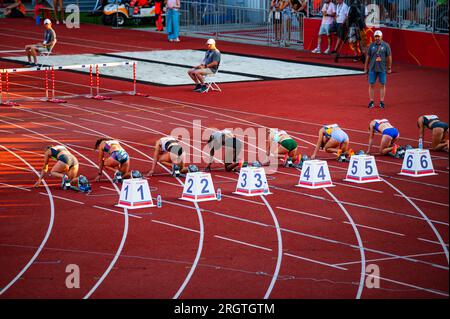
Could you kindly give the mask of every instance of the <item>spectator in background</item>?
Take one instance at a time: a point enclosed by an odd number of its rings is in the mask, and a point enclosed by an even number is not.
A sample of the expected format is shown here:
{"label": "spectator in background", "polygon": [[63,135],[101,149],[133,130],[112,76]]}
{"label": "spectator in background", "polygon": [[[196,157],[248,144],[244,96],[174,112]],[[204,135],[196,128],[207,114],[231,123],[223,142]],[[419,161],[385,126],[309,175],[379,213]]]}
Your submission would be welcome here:
{"label": "spectator in background", "polygon": [[156,31],[163,31],[163,22],[162,17],[164,4],[164,0],[155,0],[155,19]]}
{"label": "spectator in background", "polygon": [[370,100],[368,108],[374,108],[374,92],[376,80],[378,78],[380,85],[380,109],[385,107],[384,101],[385,95],[386,73],[391,74],[392,60],[391,50],[388,43],[382,41],[382,32],[378,30],[374,32],[375,41],[368,48],[364,72],[368,73],[369,89],[369,94]]}
{"label": "spectator in background", "polygon": [[361,52],[360,47],[361,46],[366,50],[366,45],[367,41],[366,36],[364,30],[366,26],[365,23],[365,18],[368,14],[367,7],[362,4],[359,0],[353,0],[349,6],[348,15],[348,24],[349,28],[348,35],[348,41],[353,51],[354,55],[354,61],[358,61],[358,57],[359,55],[363,56],[364,52]]}
{"label": "spectator in background", "polygon": [[63,4],[63,0],[53,0],[53,5],[54,15],[56,22],[56,24],[59,24],[58,11],[58,6],[60,11],[60,16],[63,24],[65,24],[64,8]]}
{"label": "spectator in background", "polygon": [[345,40],[345,37],[347,33],[346,23],[348,18],[348,14],[349,8],[346,3],[342,0],[337,0],[336,11],[336,15],[337,31],[336,29],[337,36],[337,40],[336,45],[332,53],[334,53],[338,52],[341,48],[341,47]]}
{"label": "spectator in background", "polygon": [[291,34],[292,16],[292,12],[291,1],[289,0],[282,0],[281,9],[283,13],[284,17],[285,29],[286,34],[283,38],[282,46],[283,45],[288,45],[291,39]]}
{"label": "spectator in background", "polygon": [[280,42],[281,38],[283,25],[282,24],[282,17],[283,19],[282,12],[284,0],[271,0],[270,9],[271,9],[274,29],[275,38],[274,41],[276,42]]}
{"label": "spectator in background", "polygon": [[326,0],[322,8],[322,16],[323,16],[321,24],[318,35],[318,40],[317,47],[311,52],[316,53],[321,53],[321,36],[326,35],[328,39],[328,46],[324,53],[326,54],[330,53],[332,40],[331,35],[331,27],[334,21],[334,18],[336,14],[336,8],[334,4],[330,0]]}
{"label": "spectator in background", "polygon": [[25,7],[22,3],[21,0],[15,0],[14,3],[8,6],[4,9],[4,14],[6,17],[13,18],[21,18],[25,17],[26,11],[25,12]]}
{"label": "spectator in background", "polygon": [[294,11],[295,12],[299,13],[303,13],[305,17],[307,14],[307,9],[308,7],[307,0],[291,0],[291,4]]}
{"label": "spectator in background", "polygon": [[168,40],[171,42],[178,42],[180,41],[179,36],[179,10],[181,6],[180,1],[181,0],[165,0],[165,4],[167,9],[166,14],[166,27],[168,35]]}

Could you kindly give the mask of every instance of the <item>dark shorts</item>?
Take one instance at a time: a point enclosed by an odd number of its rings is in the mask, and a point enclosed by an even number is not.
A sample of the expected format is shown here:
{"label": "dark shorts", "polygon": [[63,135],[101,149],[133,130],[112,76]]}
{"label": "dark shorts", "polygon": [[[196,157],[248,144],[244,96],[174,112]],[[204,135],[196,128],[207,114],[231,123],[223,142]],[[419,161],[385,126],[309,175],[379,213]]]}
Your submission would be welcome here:
{"label": "dark shorts", "polygon": [[127,152],[123,150],[115,150],[117,151],[113,151],[110,155],[111,158],[117,161],[122,165],[128,161],[129,160],[129,156]]}
{"label": "dark shorts", "polygon": [[74,156],[70,154],[62,154],[58,157],[58,161],[60,161],[64,163],[69,166],[69,170],[74,166],[79,164],[78,161],[75,156]]}
{"label": "dark shorts", "polygon": [[344,23],[337,23],[337,28],[336,33],[339,39],[344,40],[345,38],[346,32],[346,28]]}
{"label": "dark shorts", "polygon": [[378,77],[378,79],[380,84],[385,85],[386,81],[386,72],[369,71],[368,76],[369,85],[370,84],[375,84],[375,83]]}
{"label": "dark shorts", "polygon": [[287,152],[290,152],[295,149],[296,149],[298,145],[297,144],[295,140],[289,138],[284,140],[280,143],[282,147],[283,147],[289,151]]}
{"label": "dark shorts", "polygon": [[178,157],[182,155],[183,151],[182,147],[178,144],[172,143],[167,150],[171,153],[177,156]]}
{"label": "dark shorts", "polygon": [[397,138],[399,136],[399,132],[396,128],[392,127],[392,128],[385,129],[382,133],[382,135],[387,135],[391,137],[393,139]]}
{"label": "dark shorts", "polygon": [[431,129],[438,128],[443,128],[445,133],[447,131],[449,126],[448,125],[447,123],[440,121],[435,121],[435,122],[431,124]]}
{"label": "dark shorts", "polygon": [[[235,137],[231,138],[226,138],[225,141],[225,161],[224,161],[226,165],[234,163],[237,163],[238,159],[238,155],[240,154],[242,147],[242,142],[238,139]],[[232,159],[228,158],[227,157],[227,150],[229,150],[232,149],[233,151],[232,155]]]}

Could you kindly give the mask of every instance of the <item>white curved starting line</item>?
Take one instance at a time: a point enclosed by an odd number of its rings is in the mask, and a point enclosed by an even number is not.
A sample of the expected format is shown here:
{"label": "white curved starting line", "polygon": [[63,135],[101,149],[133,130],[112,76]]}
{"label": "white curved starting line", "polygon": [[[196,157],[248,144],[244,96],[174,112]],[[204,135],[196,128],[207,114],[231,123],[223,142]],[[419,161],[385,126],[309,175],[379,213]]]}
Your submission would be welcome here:
{"label": "white curved starting line", "polygon": [[[54,205],[53,196],[45,180],[42,180],[42,182],[49,196],[48,196],[50,203],[50,221],[44,238],[33,256],[29,261],[23,268],[16,276],[13,280],[12,280],[0,291],[0,295],[4,294],[28,269],[34,262],[41,252],[45,245],[51,233],[53,227],[54,221],[55,210]],[[24,159],[1,144],[0,147],[7,151],[19,159],[24,163],[38,176],[40,176],[39,172]]]}
{"label": "white curved starting line", "polygon": [[277,280],[281,266],[282,260],[283,251],[282,250],[283,247],[282,242],[281,232],[279,224],[275,214],[271,206],[268,202],[266,198],[262,194],[261,199],[263,200],[271,214],[275,225],[277,236],[278,243],[277,254],[277,261],[274,273],[270,284],[265,294],[264,299],[268,299],[270,295]]}
{"label": "white curved starting line", "polygon": [[[204,237],[204,225],[201,210],[197,203],[194,203],[197,212],[198,222],[199,220],[200,233],[199,242],[195,259],[189,272],[184,281],[172,299],[177,299],[182,293],[189,282],[199,263],[203,247]],[[107,136],[109,135],[98,131],[84,127],[66,120],[55,117],[49,115],[43,114],[29,110],[21,109],[22,110],[31,113],[38,114],[45,117],[51,118],[58,121],[67,123],[71,125],[79,127],[85,130],[90,131],[103,136]],[[124,142],[121,143],[134,150],[143,156],[153,161],[153,158],[152,158],[143,152]],[[97,114],[101,116],[108,117],[117,120],[126,122],[129,124],[127,121],[123,120],[98,112],[89,110],[91,111],[88,112]],[[65,104],[64,106],[80,110],[86,112],[83,108],[76,106],[73,104]],[[170,173],[170,171],[163,164],[157,163],[165,170]],[[185,184],[181,181],[178,177],[177,179],[181,186]],[[115,262],[113,259],[113,262],[108,269],[108,274],[110,269]],[[151,129],[160,134],[165,134],[162,132],[158,131]],[[98,282],[94,288],[98,287]],[[127,225],[128,228],[128,222]]]}
{"label": "white curved starting line", "polygon": [[[129,218],[128,213],[128,209],[125,208],[124,211],[124,228],[122,238],[117,251],[113,259],[108,267],[101,277],[97,282],[93,288],[85,295],[83,299],[89,298],[98,287],[101,284],[112,269],[119,257],[121,253],[127,237],[128,231],[128,222]],[[49,137],[45,135],[26,128],[20,125],[2,120],[0,118],[0,121],[17,127],[24,130],[28,131],[36,135],[41,136],[47,140],[55,142],[61,144],[59,141]],[[95,167],[99,167],[95,163],[85,156],[76,150],[68,146],[66,147],[72,150],[79,155],[89,162]],[[112,184],[118,193],[120,194],[120,191],[117,186],[113,183],[111,178],[104,172],[104,174]],[[44,115],[37,112],[34,112],[30,111],[37,114]],[[16,109],[22,110],[24,109],[17,108]]]}
{"label": "white curved starting line", "polygon": [[352,226],[354,232],[358,242],[358,245],[360,253],[361,265],[360,280],[358,289],[356,297],[356,299],[360,299],[363,291],[365,278],[366,274],[366,267],[365,250],[358,229],[355,224],[352,218],[348,212],[339,200],[326,188],[323,189],[333,198],[333,199],[340,207],[345,214],[347,218]]}
{"label": "white curved starting line", "polygon": [[421,209],[407,196],[397,188],[393,185],[387,181],[385,179],[381,178],[382,180],[406,199],[421,215],[426,221],[431,228],[439,242],[446,256],[447,262],[448,264],[449,262],[449,252],[447,247],[441,236],[433,224],[425,213],[423,213]]}

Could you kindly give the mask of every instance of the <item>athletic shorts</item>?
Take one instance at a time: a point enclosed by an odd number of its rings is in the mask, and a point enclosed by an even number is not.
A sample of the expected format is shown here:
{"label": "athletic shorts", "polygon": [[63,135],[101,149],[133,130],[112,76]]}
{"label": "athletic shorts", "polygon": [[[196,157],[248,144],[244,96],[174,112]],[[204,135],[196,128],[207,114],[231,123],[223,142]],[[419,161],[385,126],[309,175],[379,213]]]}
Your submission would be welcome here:
{"label": "athletic shorts", "polygon": [[126,151],[122,150],[115,150],[117,151],[113,151],[110,155],[111,158],[119,162],[121,165],[128,161],[129,157],[128,153]]}
{"label": "athletic shorts", "polygon": [[435,121],[433,124],[432,122],[431,129],[438,128],[443,128],[445,133],[447,131],[449,126],[448,125],[447,123],[440,121]]}
{"label": "athletic shorts", "polygon": [[393,139],[397,138],[399,135],[399,131],[394,127],[390,128],[388,128],[383,131],[382,134],[383,135],[385,135],[389,136]]}
{"label": "athletic shorts", "polygon": [[289,138],[284,140],[279,144],[282,144],[280,145],[289,151],[287,152],[290,152],[296,148],[298,146],[295,140]]}
{"label": "athletic shorts", "polygon": [[240,154],[242,147],[242,142],[238,139],[235,137],[232,138],[226,138],[225,141],[225,157],[228,157],[227,156],[227,152],[231,147],[233,151],[232,158],[233,159],[227,158],[225,158],[225,161],[224,161],[226,165],[234,163],[237,163],[238,155]]}
{"label": "athletic shorts", "polygon": [[376,83],[377,77],[378,79],[380,84],[385,85],[387,76],[386,77],[386,72],[370,71],[369,70],[368,76],[368,80],[371,85]]}
{"label": "athletic shorts", "polygon": [[182,155],[183,151],[182,147],[178,144],[172,143],[167,150],[171,153],[178,157],[180,157]]}
{"label": "athletic shorts", "polygon": [[330,35],[331,24],[321,24],[319,31],[319,35]]}
{"label": "athletic shorts", "polygon": [[346,133],[342,130],[338,129],[340,130],[333,130],[331,133],[331,138],[332,138],[340,143],[340,144],[344,142],[349,140],[347,133]]}
{"label": "athletic shorts", "polygon": [[58,161],[60,161],[64,163],[69,166],[69,170],[74,166],[79,164],[78,161],[75,156],[74,156],[70,154],[62,154],[58,157]]}

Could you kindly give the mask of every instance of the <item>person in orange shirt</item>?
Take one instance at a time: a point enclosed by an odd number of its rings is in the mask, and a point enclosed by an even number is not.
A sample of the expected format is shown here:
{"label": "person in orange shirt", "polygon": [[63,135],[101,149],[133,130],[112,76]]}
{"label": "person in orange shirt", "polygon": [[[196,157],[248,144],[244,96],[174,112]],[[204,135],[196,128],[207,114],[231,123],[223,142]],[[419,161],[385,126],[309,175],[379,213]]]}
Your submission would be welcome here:
{"label": "person in orange shirt", "polygon": [[25,17],[26,11],[25,12],[25,7],[22,3],[21,0],[15,0],[15,2],[4,9],[4,15],[11,18],[21,18]]}

